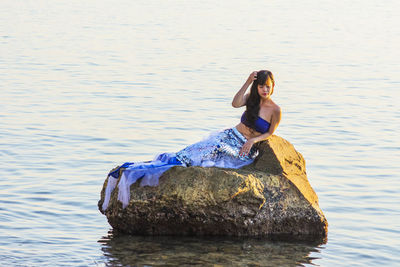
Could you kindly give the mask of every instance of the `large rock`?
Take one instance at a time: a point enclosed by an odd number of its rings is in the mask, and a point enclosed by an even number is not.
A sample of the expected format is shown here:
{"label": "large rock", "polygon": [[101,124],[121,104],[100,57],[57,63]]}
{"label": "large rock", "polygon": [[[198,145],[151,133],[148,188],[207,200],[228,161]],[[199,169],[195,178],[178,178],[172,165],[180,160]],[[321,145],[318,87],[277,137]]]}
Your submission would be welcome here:
{"label": "large rock", "polygon": [[231,169],[192,167],[173,167],[162,175],[158,186],[152,187],[148,186],[140,187],[138,182],[132,185],[130,190],[131,198],[128,206],[124,209],[117,199],[118,193],[118,186],[112,193],[108,208],[103,212],[101,208],[104,198],[104,193],[107,181],[105,181],[99,203],[99,208],[107,217],[110,224],[114,229],[124,232],[135,234],[156,235],[210,235],[286,237],[300,239],[324,239],[327,235],[327,221],[318,205],[318,198],[307,179],[304,159],[301,154],[294,149],[293,145],[284,139],[274,135],[266,141],[259,144],[260,154],[254,163],[241,169]]}

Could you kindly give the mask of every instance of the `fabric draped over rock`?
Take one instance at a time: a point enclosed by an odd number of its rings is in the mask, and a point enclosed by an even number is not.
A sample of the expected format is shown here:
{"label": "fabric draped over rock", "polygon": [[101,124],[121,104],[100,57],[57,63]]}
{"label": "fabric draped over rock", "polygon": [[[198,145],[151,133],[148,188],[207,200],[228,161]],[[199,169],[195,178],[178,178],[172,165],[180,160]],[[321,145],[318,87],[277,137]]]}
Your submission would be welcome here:
{"label": "fabric draped over rock", "polygon": [[232,128],[212,134],[207,138],[189,146],[176,153],[164,153],[157,156],[152,161],[132,163],[127,162],[113,170],[109,173],[107,186],[105,192],[105,197],[102,207],[103,211],[107,209],[111,194],[118,183],[118,199],[122,204],[124,209],[128,205],[130,198],[130,186],[141,178],[140,186],[157,186],[161,175],[170,168],[176,166],[194,166],[209,167],[232,168],[240,168],[253,162],[255,157],[258,155],[258,151],[253,147],[248,155],[240,157],[239,153],[243,145],[247,140],[236,128]]}
{"label": "fabric draped over rock", "polygon": [[[144,235],[246,236],[280,238],[294,240],[308,240],[325,242],[328,229],[328,223],[318,204],[318,197],[308,181],[305,161],[302,155],[286,139],[273,135],[264,142],[257,144],[259,154],[252,163],[241,168],[232,169],[216,168],[205,168],[196,166],[176,167],[165,172],[157,186],[140,186],[139,182],[129,188],[130,200],[127,207],[123,207],[118,199],[119,190],[113,190],[107,210],[103,209],[105,195],[110,193],[109,188],[110,184],[121,184],[122,181],[110,177],[105,181],[98,204],[99,209],[106,217],[111,226],[120,232]],[[197,144],[187,147],[185,154],[192,150]],[[172,158],[177,157],[178,151]],[[124,173],[120,170],[115,173]]]}

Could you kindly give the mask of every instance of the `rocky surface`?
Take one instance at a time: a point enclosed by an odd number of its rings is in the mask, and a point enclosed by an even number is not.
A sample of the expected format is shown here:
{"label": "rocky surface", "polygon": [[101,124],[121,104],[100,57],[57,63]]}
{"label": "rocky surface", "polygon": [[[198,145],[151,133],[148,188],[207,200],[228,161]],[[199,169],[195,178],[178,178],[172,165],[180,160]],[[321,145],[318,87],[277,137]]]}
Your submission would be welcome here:
{"label": "rocky surface", "polygon": [[285,237],[299,239],[325,239],[327,235],[327,221],[318,205],[318,198],[307,179],[304,158],[289,142],[282,138],[275,135],[259,145],[260,153],[254,163],[241,169],[231,169],[192,167],[173,167],[162,175],[158,186],[152,187],[148,186],[140,187],[138,182],[131,186],[129,205],[124,209],[117,199],[118,187],[113,191],[108,208],[103,212],[101,208],[104,198],[104,192],[107,180],[104,184],[98,209],[106,215],[111,226],[118,231],[135,234],[154,235],[205,235]]}

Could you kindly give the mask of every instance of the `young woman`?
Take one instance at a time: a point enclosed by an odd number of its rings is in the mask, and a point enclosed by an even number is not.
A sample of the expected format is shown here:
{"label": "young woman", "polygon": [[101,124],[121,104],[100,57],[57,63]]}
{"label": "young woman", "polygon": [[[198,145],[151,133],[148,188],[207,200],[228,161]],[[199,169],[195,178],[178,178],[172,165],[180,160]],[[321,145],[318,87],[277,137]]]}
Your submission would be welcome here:
{"label": "young woman", "polygon": [[[252,72],[242,87],[236,94],[232,102],[232,106],[236,108],[246,106],[246,110],[242,115],[240,123],[234,127],[212,135],[204,140],[189,146],[176,153],[163,153],[156,157],[153,161],[133,163],[128,162],[116,168],[109,173],[104,202],[102,207],[104,211],[107,208],[111,193],[114,189],[119,179],[118,188],[118,200],[121,201],[124,208],[128,205],[130,197],[130,186],[141,178],[140,186],[146,185],[153,186],[157,185],[159,178],[165,171],[174,166],[199,166],[206,167],[239,168],[252,163],[258,154],[257,150],[254,146],[255,143],[265,140],[273,134],[281,119],[281,111],[279,106],[272,101],[271,96],[273,92],[275,84],[273,76],[271,72],[266,70]],[[250,92],[246,94],[247,89],[252,84]]]}

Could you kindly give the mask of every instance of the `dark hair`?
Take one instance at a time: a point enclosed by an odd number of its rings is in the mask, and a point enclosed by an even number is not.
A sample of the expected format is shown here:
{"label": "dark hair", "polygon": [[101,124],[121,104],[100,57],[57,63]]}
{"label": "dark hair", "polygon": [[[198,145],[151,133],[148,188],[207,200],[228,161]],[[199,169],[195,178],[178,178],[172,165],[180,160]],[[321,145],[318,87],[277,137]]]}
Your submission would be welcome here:
{"label": "dark hair", "polygon": [[260,108],[260,96],[258,93],[258,85],[265,85],[268,80],[269,77],[272,83],[272,90],[271,95],[273,92],[273,90],[275,83],[273,75],[270,71],[266,70],[262,70],[257,72],[257,78],[253,83],[251,87],[250,95],[249,96],[246,103],[246,117],[251,127],[249,128],[255,129],[255,123],[258,117]]}

